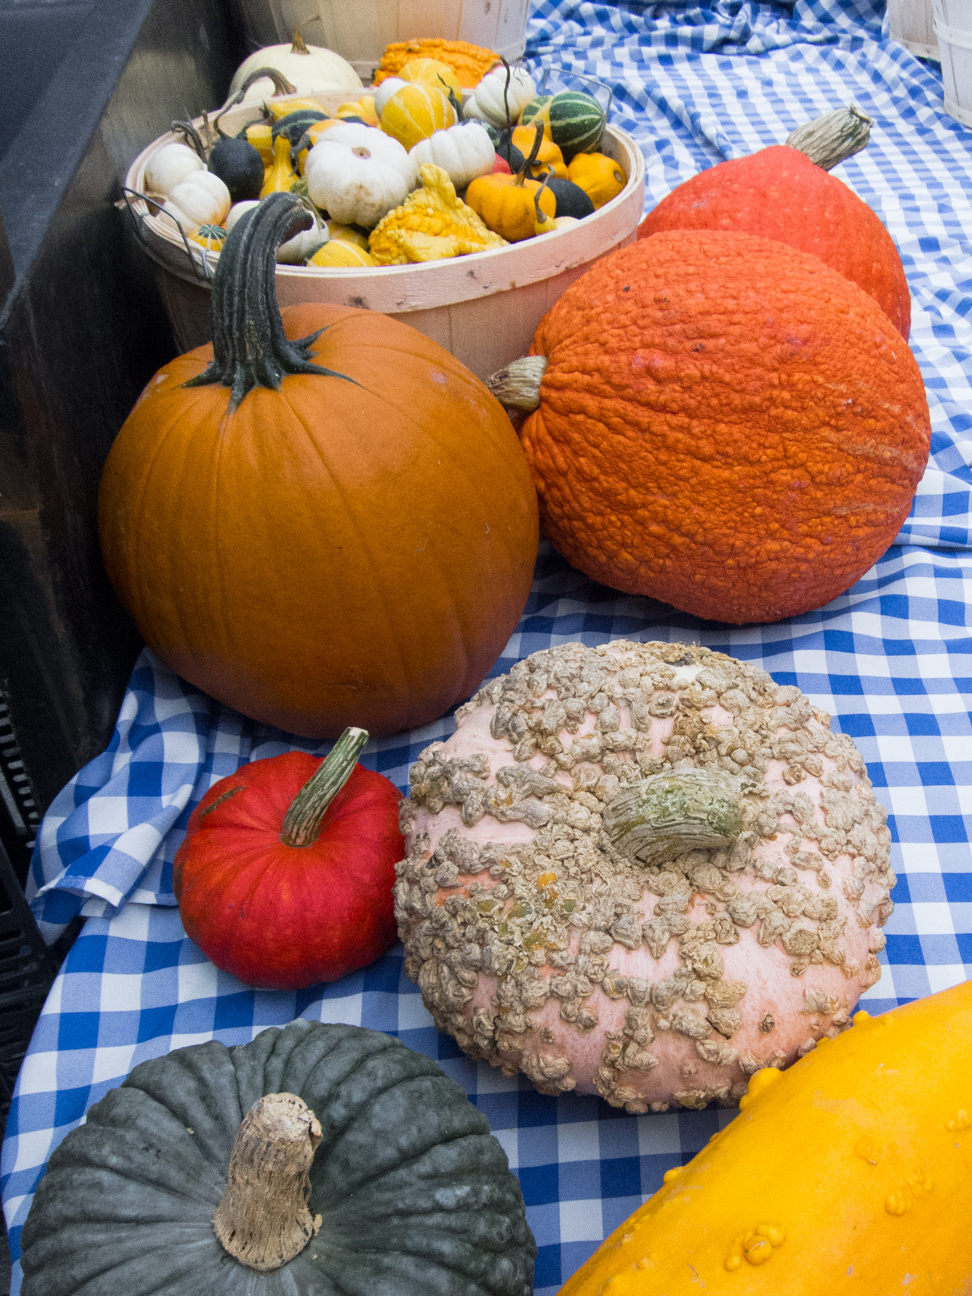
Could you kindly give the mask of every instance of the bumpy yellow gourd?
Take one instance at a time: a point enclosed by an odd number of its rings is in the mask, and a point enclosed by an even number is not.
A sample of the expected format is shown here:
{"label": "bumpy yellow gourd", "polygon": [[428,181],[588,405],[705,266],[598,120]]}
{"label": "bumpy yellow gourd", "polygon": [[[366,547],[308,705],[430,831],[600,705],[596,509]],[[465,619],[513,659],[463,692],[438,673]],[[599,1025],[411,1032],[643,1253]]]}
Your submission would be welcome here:
{"label": "bumpy yellow gourd", "polygon": [[437,130],[448,128],[456,123],[457,118],[455,110],[445,90],[425,84],[408,83],[394,93],[385,105],[380,117],[381,129],[399,141],[406,149],[411,149],[420,139],[429,138]]}
{"label": "bumpy yellow gourd", "polygon": [[664,1186],[612,1234],[563,1288],[560,1296],[843,1296],[969,1296],[972,1290],[972,1047],[972,981],[872,1018],[858,1012],[852,1028],[834,1040],[826,1039],[784,1074],[768,1068],[754,1074],[737,1117],[686,1166],[667,1171]]}

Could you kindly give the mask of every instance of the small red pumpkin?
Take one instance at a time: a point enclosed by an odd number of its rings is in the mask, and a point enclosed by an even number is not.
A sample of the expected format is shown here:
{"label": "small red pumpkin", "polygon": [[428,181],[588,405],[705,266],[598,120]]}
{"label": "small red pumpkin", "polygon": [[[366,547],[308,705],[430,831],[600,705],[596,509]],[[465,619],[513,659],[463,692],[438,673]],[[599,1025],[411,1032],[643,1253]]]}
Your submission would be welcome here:
{"label": "small red pumpkin", "polygon": [[251,763],[211,787],[194,811],[174,864],[174,888],[186,932],[215,965],[251,985],[276,989],[295,989],[338,978],[375,960],[396,938],[392,893],[396,863],[406,855],[398,822],[399,792],[387,778],[354,763],[369,735],[361,729],[348,729],[324,761],[298,751]]}

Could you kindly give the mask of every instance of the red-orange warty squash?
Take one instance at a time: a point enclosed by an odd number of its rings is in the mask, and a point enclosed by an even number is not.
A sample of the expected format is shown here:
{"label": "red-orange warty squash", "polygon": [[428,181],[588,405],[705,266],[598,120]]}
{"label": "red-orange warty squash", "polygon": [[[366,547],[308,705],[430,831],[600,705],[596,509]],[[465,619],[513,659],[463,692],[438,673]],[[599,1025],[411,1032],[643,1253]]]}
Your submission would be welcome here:
{"label": "red-orange warty squash", "polygon": [[867,291],[877,301],[906,341],[910,330],[910,296],[900,257],[893,240],[875,212],[838,178],[828,173],[829,168],[864,146],[854,130],[854,109],[834,113],[793,133],[785,145],[767,147],[748,157],[721,162],[684,182],[655,207],[639,226],[638,238],[676,229],[704,229],[737,231],[779,241],[816,256]]}
{"label": "red-orange warty squash", "polygon": [[98,510],[102,548],[109,576],[146,641],[170,667],[202,690],[246,714],[301,735],[335,737],[350,723],[383,735],[435,719],[480,683],[516,626],[530,588],[537,543],[537,506],[530,475],[508,418],[482,383],[444,349],[411,327],[378,314],[353,308],[305,305],[278,311],[274,291],[274,247],[291,234],[301,206],[292,194],[276,194],[239,220],[221,253],[213,293],[214,344],[174,359],[152,378],[115,441],[104,472]]}
{"label": "red-orange warty squash", "polygon": [[387,778],[354,763],[368,736],[364,730],[349,728],[324,761],[297,751],[250,763],[211,787],[194,811],[174,865],[174,886],[185,931],[215,965],[251,985],[289,990],[336,979],[373,961],[396,940],[392,895],[396,863],[405,856],[404,841],[398,825],[399,792]]}
{"label": "red-orange warty squash", "polygon": [[930,424],[921,376],[911,351],[872,297],[817,258],[776,242],[737,233],[686,230],[659,234],[605,257],[569,288],[543,319],[533,341],[534,355],[509,367],[525,366],[533,390],[507,393],[509,370],[490,379],[506,404],[535,409],[522,428],[522,442],[539,490],[543,529],[557,548],[584,573],[619,590],[652,596],[701,617],[736,623],[773,621],[818,607],[837,596],[864,574],[893,540],[908,511],[929,452]]}

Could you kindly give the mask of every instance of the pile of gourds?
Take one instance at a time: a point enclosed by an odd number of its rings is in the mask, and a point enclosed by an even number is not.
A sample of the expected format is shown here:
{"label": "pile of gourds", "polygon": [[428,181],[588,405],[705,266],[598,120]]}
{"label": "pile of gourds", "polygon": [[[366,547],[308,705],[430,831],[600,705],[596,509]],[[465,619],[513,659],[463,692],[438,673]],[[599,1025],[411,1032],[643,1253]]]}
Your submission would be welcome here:
{"label": "pile of gourds", "polygon": [[[205,125],[208,141],[189,123],[174,123],[186,142],[167,142],[151,156],[145,170],[144,191],[189,241],[217,254],[238,218],[274,191],[299,195],[311,220],[278,250],[279,263],[324,267],[357,267],[437,260],[511,244],[574,224],[620,194],[628,180],[620,164],[599,150],[607,114],[592,97],[574,91],[540,96],[528,71],[499,63],[491,52],[457,42],[433,42],[437,57],[401,57],[413,48],[422,53],[423,41],[389,47],[371,92],[343,103],[330,115],[313,97],[293,98],[293,86],[273,67],[251,67],[230,102]],[[269,98],[259,106],[259,116],[231,138],[219,126],[224,112],[269,79],[287,99]],[[489,67],[469,88],[472,70]],[[286,58],[297,57],[297,38]]]}

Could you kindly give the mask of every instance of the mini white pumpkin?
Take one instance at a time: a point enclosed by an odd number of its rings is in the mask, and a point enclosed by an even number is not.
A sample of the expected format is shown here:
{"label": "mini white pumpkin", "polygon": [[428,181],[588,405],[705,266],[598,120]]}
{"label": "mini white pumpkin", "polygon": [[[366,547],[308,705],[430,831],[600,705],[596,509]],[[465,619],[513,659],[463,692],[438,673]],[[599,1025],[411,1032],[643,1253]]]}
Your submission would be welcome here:
{"label": "mini white pumpkin", "polygon": [[179,184],[194,173],[205,169],[205,163],[192,148],[181,142],[170,142],[155,151],[150,157],[145,168],[143,180],[144,192],[150,195],[165,197]]}
{"label": "mini white pumpkin", "polygon": [[204,170],[193,173],[169,192],[166,207],[170,204],[184,213],[197,226],[205,224],[223,225],[231,206],[231,196],[225,183],[217,176]]}
{"label": "mini white pumpkin", "polygon": [[[304,94],[335,90],[354,90],[362,88],[362,82],[350,63],[336,53],[323,47],[305,44],[297,31],[292,43],[263,47],[244,60],[235,73],[230,88],[231,99],[239,91],[248,76],[261,67],[271,67],[283,74],[294,86],[297,93]],[[260,78],[248,89],[242,102],[246,103],[265,100],[276,92],[270,78]]]}
{"label": "mini white pumpkin", "polygon": [[238,221],[246,212],[255,208],[259,205],[259,200],[255,199],[253,200],[243,200],[234,204],[231,208],[227,216],[225,223],[225,227],[228,235]]}
{"label": "mini white pumpkin", "polygon": [[498,129],[502,129],[511,124],[516,124],[523,109],[537,96],[537,87],[531,75],[524,68],[515,67],[510,70],[509,83],[507,88],[507,69],[501,66],[488,72],[477,85],[464,106],[464,117],[484,120]]}
{"label": "mini white pumpkin", "polygon": [[315,212],[312,225],[280,245],[276,252],[276,260],[277,264],[301,265],[329,240],[329,230]]}
{"label": "mini white pumpkin", "polygon": [[416,165],[402,145],[376,128],[348,122],[332,127],[310,151],[305,164],[305,176],[311,201],[340,223],[373,228],[385,213],[400,204],[417,182]]}
{"label": "mini white pumpkin", "polygon": [[457,190],[464,189],[473,178],[491,173],[495,159],[495,150],[487,131],[478,121],[469,121],[435,132],[432,136],[416,143],[409,153],[418,168],[425,164],[434,164],[445,170]]}

